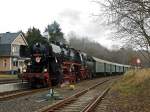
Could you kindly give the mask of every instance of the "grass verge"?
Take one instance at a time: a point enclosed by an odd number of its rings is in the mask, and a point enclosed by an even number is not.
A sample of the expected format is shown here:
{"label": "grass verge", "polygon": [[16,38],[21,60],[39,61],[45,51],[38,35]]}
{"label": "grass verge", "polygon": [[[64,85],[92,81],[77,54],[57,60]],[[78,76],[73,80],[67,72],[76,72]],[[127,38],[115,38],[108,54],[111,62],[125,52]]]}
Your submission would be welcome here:
{"label": "grass verge", "polygon": [[120,81],[116,82],[117,83],[113,86],[113,90],[115,90],[124,95],[131,95],[140,94],[144,91],[146,90],[146,92],[148,88],[149,90],[150,84],[150,69],[141,69],[137,70],[131,70],[124,74],[123,78]]}

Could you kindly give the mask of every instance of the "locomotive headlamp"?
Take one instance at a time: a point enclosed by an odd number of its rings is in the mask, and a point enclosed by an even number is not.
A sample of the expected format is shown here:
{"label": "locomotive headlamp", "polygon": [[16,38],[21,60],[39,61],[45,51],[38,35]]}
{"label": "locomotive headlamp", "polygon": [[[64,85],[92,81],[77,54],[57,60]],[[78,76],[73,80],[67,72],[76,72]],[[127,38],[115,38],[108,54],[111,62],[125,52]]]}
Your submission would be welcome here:
{"label": "locomotive headlamp", "polygon": [[26,69],[23,69],[24,74],[26,71]]}
{"label": "locomotive headlamp", "polygon": [[38,64],[41,60],[41,57],[36,57],[35,60]]}
{"label": "locomotive headlamp", "polygon": [[26,64],[29,66],[32,64],[29,62]]}
{"label": "locomotive headlamp", "polygon": [[47,72],[47,69],[44,69],[44,72]]}

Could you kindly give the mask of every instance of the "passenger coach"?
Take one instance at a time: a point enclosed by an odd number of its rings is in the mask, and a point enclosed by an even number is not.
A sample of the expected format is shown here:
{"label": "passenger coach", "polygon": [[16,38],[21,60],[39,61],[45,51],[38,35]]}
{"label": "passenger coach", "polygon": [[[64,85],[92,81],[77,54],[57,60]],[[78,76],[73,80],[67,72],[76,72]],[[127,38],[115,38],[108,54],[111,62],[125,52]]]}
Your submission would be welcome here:
{"label": "passenger coach", "polygon": [[105,60],[99,59],[95,57],[93,57],[94,65],[93,69],[94,67],[95,76],[104,75],[110,75],[117,74],[121,74],[128,70],[131,66],[130,65],[126,65],[110,62]]}

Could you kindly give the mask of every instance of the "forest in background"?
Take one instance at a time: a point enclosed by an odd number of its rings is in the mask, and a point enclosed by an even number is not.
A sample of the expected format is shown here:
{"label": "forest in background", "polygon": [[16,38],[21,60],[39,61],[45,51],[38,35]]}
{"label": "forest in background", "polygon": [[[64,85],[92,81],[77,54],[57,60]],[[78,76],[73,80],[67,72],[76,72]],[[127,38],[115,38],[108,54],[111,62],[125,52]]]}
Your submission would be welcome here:
{"label": "forest in background", "polygon": [[24,34],[28,43],[29,47],[30,47],[36,42],[40,42],[44,44],[46,44],[50,42],[51,41],[57,41],[61,42],[65,44],[69,44],[72,47],[83,52],[87,53],[88,55],[96,57],[102,59],[118,63],[125,64],[129,64],[133,65],[135,60],[135,59],[139,58],[141,61],[141,66],[148,67],[150,62],[148,56],[147,51],[143,50],[136,50],[130,46],[122,47],[120,48],[116,45],[112,45],[112,49],[108,49],[100,44],[100,43],[94,41],[87,36],[88,37],[83,37],[72,32],[66,36],[70,39],[67,41],[61,28],[60,27],[60,26],[55,20],[52,24],[48,25],[45,29],[45,31],[47,35],[42,35],[39,29],[34,27],[33,28],[29,28],[27,32],[25,33]]}

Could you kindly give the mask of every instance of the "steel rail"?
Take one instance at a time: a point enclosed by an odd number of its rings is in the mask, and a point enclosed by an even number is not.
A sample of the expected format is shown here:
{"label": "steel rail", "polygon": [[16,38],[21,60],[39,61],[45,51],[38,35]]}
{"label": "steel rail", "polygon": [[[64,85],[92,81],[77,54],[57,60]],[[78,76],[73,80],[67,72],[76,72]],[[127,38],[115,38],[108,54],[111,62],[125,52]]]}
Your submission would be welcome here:
{"label": "steel rail", "polygon": [[93,101],[91,101],[91,103],[84,108],[81,112],[93,112],[93,111],[99,102],[103,99],[110,89],[110,87],[107,87],[104,91],[93,99]]}
{"label": "steel rail", "polygon": [[36,93],[48,90],[51,88],[42,88],[42,89],[28,90],[21,91],[17,92],[16,90],[16,93],[11,93],[13,94],[9,93],[11,94],[5,94],[7,95],[3,94],[1,97],[0,95],[0,101],[3,101],[12,99],[24,96]]}
{"label": "steel rail", "polygon": [[67,104],[72,101],[76,99],[74,98],[77,98],[88,92],[88,91],[97,87],[97,86],[102,84],[110,80],[108,79],[106,80],[96,84],[93,86],[92,86],[89,88],[79,92],[69,97],[64,99],[64,100],[57,102],[52,105],[49,105],[42,108],[34,112],[54,112],[55,110],[56,109],[57,109],[64,106],[66,104]]}

